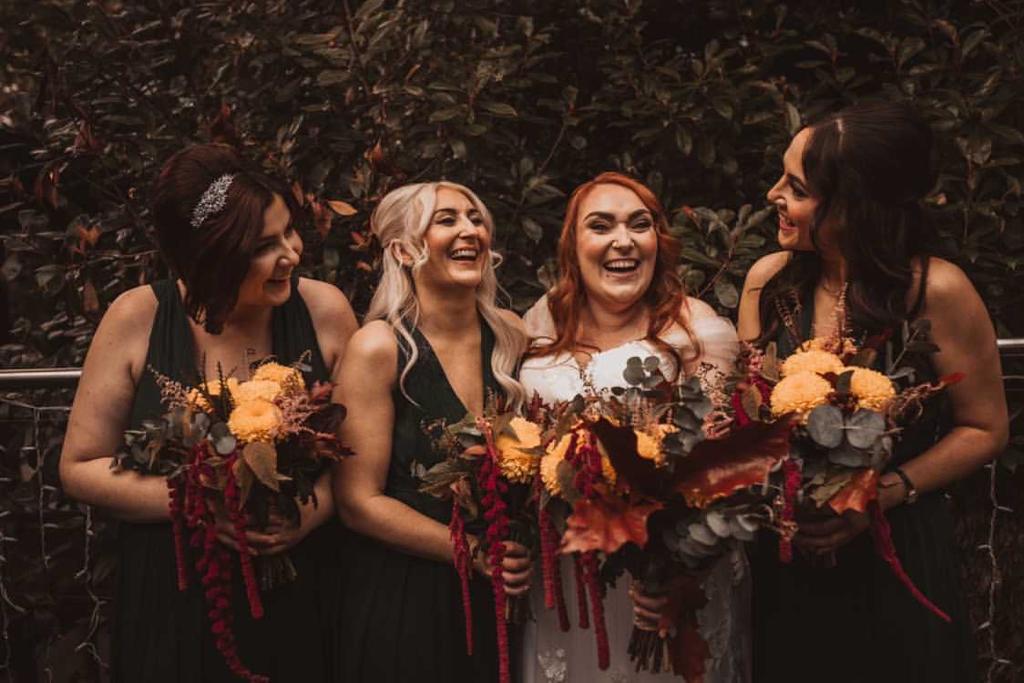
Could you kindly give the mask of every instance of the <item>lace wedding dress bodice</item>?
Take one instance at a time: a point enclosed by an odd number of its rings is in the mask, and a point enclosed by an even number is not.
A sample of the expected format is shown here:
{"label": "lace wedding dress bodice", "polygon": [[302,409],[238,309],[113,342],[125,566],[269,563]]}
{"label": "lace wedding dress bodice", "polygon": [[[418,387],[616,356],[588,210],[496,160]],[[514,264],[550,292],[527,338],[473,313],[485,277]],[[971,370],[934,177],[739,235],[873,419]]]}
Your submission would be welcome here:
{"label": "lace wedding dress bodice", "polygon": [[[522,658],[523,683],[668,683],[675,678],[670,674],[637,673],[628,658],[627,648],[633,625],[632,604],[628,596],[628,577],[621,577],[605,598],[605,618],[609,636],[611,665],[607,671],[598,670],[594,629],[578,629],[579,618],[572,594],[572,566],[564,556],[561,567],[572,629],[562,633],[555,612],[544,608],[542,587],[536,582],[529,597],[535,621],[525,624]],[[745,556],[740,549],[720,559],[704,583],[709,603],[698,615],[701,632],[712,650],[704,683],[747,683],[750,679],[750,577]],[[665,376],[675,376],[676,359],[645,340],[636,340],[593,354],[583,367],[570,352],[527,358],[520,371],[520,379],[531,398],[535,393],[548,403],[571,399],[588,388],[600,391],[624,385],[622,374],[629,357],[659,356]],[[728,371],[738,352],[738,340],[733,325],[723,318],[708,316],[690,321],[692,336],[676,325],[661,337],[674,348],[689,367],[694,356],[693,337],[699,342],[700,353],[693,366],[701,366],[703,377]],[[541,344],[555,336],[545,296],[524,316],[531,336]]]}

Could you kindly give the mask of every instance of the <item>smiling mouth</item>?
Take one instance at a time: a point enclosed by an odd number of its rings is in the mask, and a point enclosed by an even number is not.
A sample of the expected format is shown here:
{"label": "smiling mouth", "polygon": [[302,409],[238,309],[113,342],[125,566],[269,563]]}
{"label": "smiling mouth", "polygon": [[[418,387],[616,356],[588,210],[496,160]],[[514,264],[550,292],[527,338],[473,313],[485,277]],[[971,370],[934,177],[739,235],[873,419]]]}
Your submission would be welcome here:
{"label": "smiling mouth", "polygon": [[463,262],[474,262],[478,259],[479,251],[475,248],[463,247],[450,251],[448,255],[451,260]]}
{"label": "smiling mouth", "polygon": [[780,210],[778,213],[779,217],[779,224],[781,229],[785,231],[796,231],[799,227],[789,219],[784,212]]}
{"label": "smiling mouth", "polygon": [[615,259],[604,263],[603,267],[610,272],[619,274],[630,273],[637,271],[640,265],[639,259],[625,258],[623,259]]}

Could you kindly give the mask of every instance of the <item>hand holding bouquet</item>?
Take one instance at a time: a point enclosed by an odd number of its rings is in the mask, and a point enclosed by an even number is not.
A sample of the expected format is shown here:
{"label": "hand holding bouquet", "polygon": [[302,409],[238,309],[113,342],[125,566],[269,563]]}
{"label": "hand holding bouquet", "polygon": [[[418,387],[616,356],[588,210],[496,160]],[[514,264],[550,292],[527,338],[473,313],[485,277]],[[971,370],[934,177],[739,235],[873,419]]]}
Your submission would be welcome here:
{"label": "hand holding bouquet", "polygon": [[[145,422],[142,430],[126,432],[126,448],[114,458],[113,468],[167,477],[179,590],[185,591],[189,582],[189,555],[200,578],[217,647],[234,673],[250,680],[266,680],[250,671],[239,660],[233,640],[231,602],[232,557],[225,544],[218,542],[218,530],[229,534],[237,551],[252,617],[263,617],[261,590],[295,578],[295,568],[284,553],[253,558],[248,533],[251,529],[267,529],[270,524],[298,526],[301,522],[298,504],[316,503],[314,485],[325,463],[348,454],[335,435],[345,409],[330,402],[330,385],[318,384],[307,390],[300,370],[270,362],[259,367],[247,382],[221,376],[190,388],[157,373],[163,401],[169,410],[160,419]],[[192,553],[186,552],[186,529]]]}

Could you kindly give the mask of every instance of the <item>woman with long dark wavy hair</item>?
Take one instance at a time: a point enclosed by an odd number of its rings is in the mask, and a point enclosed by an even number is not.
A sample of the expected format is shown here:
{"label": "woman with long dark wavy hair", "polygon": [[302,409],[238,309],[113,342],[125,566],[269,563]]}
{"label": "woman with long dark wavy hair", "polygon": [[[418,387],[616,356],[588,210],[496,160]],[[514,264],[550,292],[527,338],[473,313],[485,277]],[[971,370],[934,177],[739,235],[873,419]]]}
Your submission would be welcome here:
{"label": "woman with long dark wavy hair", "polygon": [[[688,297],[676,269],[681,247],[669,231],[668,215],[649,187],[621,173],[606,172],[576,188],[569,201],[558,246],[559,281],[524,317],[533,342],[519,375],[528,393],[551,403],[570,400],[588,388],[603,390],[623,385],[622,373],[628,357],[658,355],[668,378],[677,382],[694,375],[701,365],[727,372],[739,349],[735,328],[701,300]],[[553,610],[545,610],[540,589],[531,596],[536,621],[525,624],[522,667],[524,683],[613,680],[635,682],[671,679],[671,674],[637,673],[626,657],[633,624],[655,631],[665,598],[644,595],[623,576],[604,599],[611,658],[610,671],[599,671],[593,631],[576,629],[563,633]],[[710,603],[699,615],[701,629],[712,650],[705,680],[709,683],[743,683],[749,680],[749,574],[744,556],[740,553],[721,559],[704,582]],[[577,623],[576,605],[569,600],[570,622]],[[572,573],[571,560],[563,558],[562,575]]]}
{"label": "woman with long dark wavy hair", "polygon": [[992,459],[1007,442],[1007,412],[993,325],[977,292],[960,268],[929,253],[936,243],[922,203],[933,186],[931,128],[909,104],[867,103],[851,106],[798,132],[784,155],[782,176],[767,195],[779,213],[778,239],[783,250],[761,258],[748,273],[739,312],[739,336],[759,343],[776,342],[782,357],[811,337],[829,336],[839,324],[859,341],[889,336],[888,352],[879,354],[879,364],[899,356],[914,320],[929,319],[933,342],[941,349],[921,363],[918,381],[962,371],[966,378],[946,391],[946,400],[929,405],[922,419],[904,431],[890,467],[880,478],[879,502],[891,526],[895,546],[909,576],[926,595],[953,618],[948,624],[917,603],[873,549],[867,515],[853,512],[828,519],[804,520],[794,543],[801,551],[790,565],[781,565],[768,542],[754,551],[754,679],[760,681],[804,680],[963,683],[975,679],[972,633],[959,582],[950,511],[941,491]]}
{"label": "woman with long dark wavy hair", "polygon": [[[158,177],[152,210],[160,251],[175,277],[127,290],[110,305],[92,340],[70,417],[60,463],[61,480],[66,494],[102,509],[118,520],[119,565],[112,631],[111,679],[123,683],[187,683],[237,680],[216,648],[198,576],[193,576],[186,591],[179,591],[165,477],[110,469],[126,427],[138,429],[146,419],[159,419],[164,412],[154,372],[193,387],[200,377],[247,377],[248,364],[272,355],[286,365],[304,359],[306,383],[336,379],[342,352],[357,323],[345,296],[333,285],[298,277],[296,271],[302,251],[289,188],[242,161],[233,149],[222,144],[190,146],[167,161]],[[334,520],[329,471],[325,471],[315,484],[317,504],[299,505],[301,521],[296,525],[277,519],[260,532],[249,532],[249,545],[257,555],[273,555],[287,550],[299,573],[295,580],[263,594],[264,618],[252,619],[234,562],[235,590],[231,603],[238,653],[244,666],[275,681],[321,681],[330,678],[327,649],[334,644],[326,632],[336,623],[339,525]],[[236,548],[230,521],[223,517],[217,523],[218,539]]]}

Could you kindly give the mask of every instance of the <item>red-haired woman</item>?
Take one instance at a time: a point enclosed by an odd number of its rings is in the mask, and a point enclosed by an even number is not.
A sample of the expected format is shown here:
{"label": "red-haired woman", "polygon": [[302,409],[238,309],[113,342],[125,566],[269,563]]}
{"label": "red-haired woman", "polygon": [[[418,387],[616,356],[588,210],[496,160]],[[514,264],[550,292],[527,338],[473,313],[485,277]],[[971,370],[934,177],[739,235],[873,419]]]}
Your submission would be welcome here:
{"label": "red-haired woman", "polygon": [[[308,380],[331,381],[356,322],[346,298],[333,286],[296,276],[303,243],[292,224],[291,191],[243,163],[228,146],[199,144],[176,154],[165,164],[158,179],[152,211],[161,253],[177,277],[128,290],[112,303],[94,335],[72,410],[60,463],[63,488],[72,497],[104,509],[121,521],[119,536],[120,563],[113,632],[112,680],[180,683],[239,680],[228,669],[211,636],[199,580],[194,576],[187,591],[179,593],[165,478],[111,470],[111,456],[119,447],[124,429],[163,413],[153,370],[190,385],[200,376],[216,377],[220,366],[227,375],[246,374],[249,363],[271,355],[288,364],[308,353]],[[333,556],[340,528],[334,523],[329,474],[325,472],[315,486],[318,505],[302,506],[299,526],[279,524],[261,533],[250,533],[249,544],[261,555],[289,550],[299,578],[264,594],[265,617],[253,621],[239,580],[232,603],[234,628],[242,663],[276,681],[325,681],[327,649],[332,641],[323,630],[335,621],[328,587],[338,584]],[[218,525],[223,542],[233,544],[229,524]]]}
{"label": "red-haired woman", "polygon": [[[666,213],[650,189],[630,177],[616,173],[604,173],[574,190],[569,202],[558,247],[560,276],[557,285],[528,312],[525,318],[533,343],[519,376],[529,395],[537,394],[547,402],[570,400],[588,385],[600,390],[623,384],[622,373],[628,357],[658,355],[669,379],[683,380],[705,363],[726,371],[738,352],[735,328],[703,302],[687,297],[676,271],[680,245],[669,233]],[[706,583],[711,602],[701,615],[702,627],[713,649],[706,680],[714,683],[747,681],[749,676],[748,577],[742,555],[737,554],[720,562]],[[607,674],[598,670],[593,633],[581,630],[561,631],[554,613],[545,609],[537,589],[532,594],[537,621],[526,625],[523,669],[525,682],[605,680]],[[605,610],[612,656],[611,674],[614,680],[635,681],[667,680],[667,674],[635,673],[625,654],[634,623],[653,629],[663,602],[632,591],[624,580],[606,595]],[[563,576],[572,571],[567,563]],[[569,614],[574,624],[578,615]]]}

